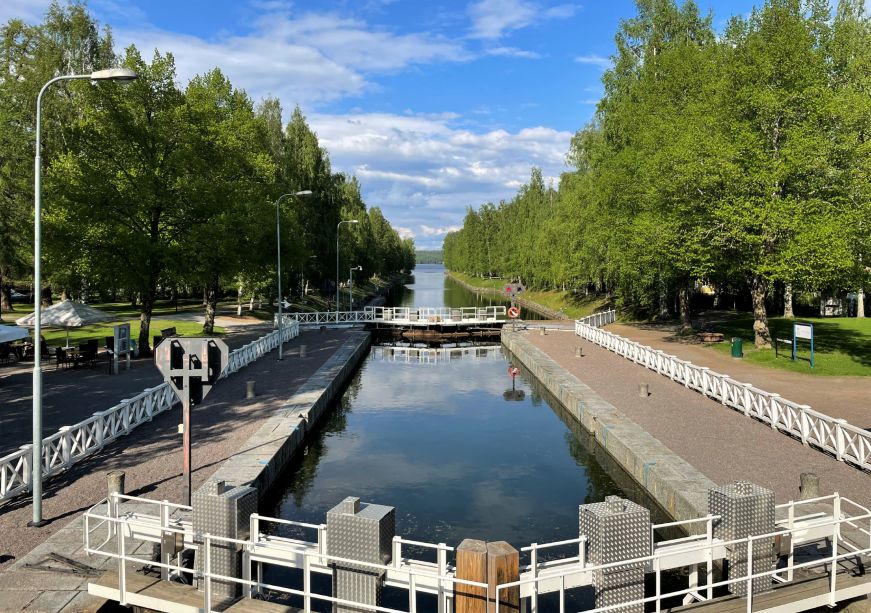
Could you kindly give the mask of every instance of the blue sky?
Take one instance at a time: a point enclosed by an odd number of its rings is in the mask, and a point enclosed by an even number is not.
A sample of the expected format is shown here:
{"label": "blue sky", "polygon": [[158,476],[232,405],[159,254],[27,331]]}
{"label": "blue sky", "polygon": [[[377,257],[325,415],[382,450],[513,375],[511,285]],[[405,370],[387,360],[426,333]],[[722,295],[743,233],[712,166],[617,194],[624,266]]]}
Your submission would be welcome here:
{"label": "blue sky", "polygon": [[[368,206],[380,206],[393,225],[423,248],[438,248],[446,232],[461,225],[466,206],[510,198],[536,165],[555,185],[565,168],[564,157],[572,134],[589,120],[602,93],[600,78],[614,49],[613,38],[621,19],[635,15],[633,0],[568,2],[563,0],[335,0],[322,2],[271,0],[91,0],[87,5],[99,20],[112,26],[119,47],[134,42],[147,57],[154,48],[174,52],[181,86],[191,77],[217,65],[255,100],[271,94],[281,98],[286,114],[298,103],[331,156],[334,170],[358,175]],[[6,0],[0,4],[0,22],[15,17],[38,22],[49,0]],[[719,29],[733,13],[746,14],[759,0],[697,0],[702,10],[712,10]]]}

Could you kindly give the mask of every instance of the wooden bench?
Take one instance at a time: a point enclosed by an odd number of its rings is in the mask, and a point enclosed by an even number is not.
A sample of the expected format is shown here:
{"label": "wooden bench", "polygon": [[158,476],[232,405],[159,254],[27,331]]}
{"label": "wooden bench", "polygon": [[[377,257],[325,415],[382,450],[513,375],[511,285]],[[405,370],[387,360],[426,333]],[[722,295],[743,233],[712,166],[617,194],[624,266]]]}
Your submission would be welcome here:
{"label": "wooden bench", "polygon": [[699,334],[700,340],[705,343],[716,343],[724,341],[724,334],[716,332],[703,332]]}
{"label": "wooden bench", "polygon": [[178,336],[175,326],[160,330],[160,335],[155,335],[153,338],[153,347],[155,347],[165,338]]}

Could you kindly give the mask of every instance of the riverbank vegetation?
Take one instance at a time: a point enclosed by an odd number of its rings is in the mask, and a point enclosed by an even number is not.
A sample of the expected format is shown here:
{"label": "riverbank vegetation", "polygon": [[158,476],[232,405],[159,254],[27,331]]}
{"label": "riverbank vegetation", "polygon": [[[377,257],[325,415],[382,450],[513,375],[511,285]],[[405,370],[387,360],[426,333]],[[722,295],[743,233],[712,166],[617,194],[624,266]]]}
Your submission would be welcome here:
{"label": "riverbank vegetation", "polygon": [[52,85],[43,99],[43,288],[36,289],[48,303],[57,295],[94,301],[128,301],[140,314],[139,346],[147,352],[151,318],[159,301],[201,296],[205,304],[205,333],[212,333],[218,301],[227,295],[265,296],[270,303],[276,298],[276,200],[283,195],[310,189],[311,194],[282,198],[280,210],[283,293],[290,298],[314,291],[330,296],[335,290],[337,223],[345,219],[360,222],[341,226],[341,272],[358,265],[357,281],[414,267],[414,246],[411,239],[401,239],[377,207],[366,207],[357,178],[332,171],[330,159],[298,107],[285,125],[281,103],[273,97],[255,103],[216,67],[180,86],[171,50],[157,50],[148,58],[132,45],[117,55],[110,30],[99,25],[81,4],[51,5],[42,24],[30,25],[14,19],[0,27],[0,262],[0,312],[12,310],[12,289],[32,293],[33,181],[36,100],[40,87],[56,75],[83,74],[116,65],[133,69],[140,78],[126,84],[74,81]]}
{"label": "riverbank vegetation", "polygon": [[473,276],[522,280],[531,289],[608,294],[627,313],[639,318],[679,316],[683,326],[690,326],[692,310],[701,306],[752,310],[753,339],[757,347],[770,347],[769,312],[792,314],[793,303],[819,304],[820,296],[855,295],[859,316],[864,316],[864,289],[868,284],[871,259],[871,31],[863,0],[840,0],[833,8],[824,0],[770,0],[747,16],[733,16],[722,32],[715,31],[712,15],[703,15],[692,1],[679,6],[672,0],[637,0],[637,15],[620,23],[612,65],[603,75],[604,94],[590,123],[576,133],[566,157],[572,170],[562,175],[558,188],[546,183],[538,169],[511,200],[468,209],[462,229],[447,236],[444,245],[446,267]]}

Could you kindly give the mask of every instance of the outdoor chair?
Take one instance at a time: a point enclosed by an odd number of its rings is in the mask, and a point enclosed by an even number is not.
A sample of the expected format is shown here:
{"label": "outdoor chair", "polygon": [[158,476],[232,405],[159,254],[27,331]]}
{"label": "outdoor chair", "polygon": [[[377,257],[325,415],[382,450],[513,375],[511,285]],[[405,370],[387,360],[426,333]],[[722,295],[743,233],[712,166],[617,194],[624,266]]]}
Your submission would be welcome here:
{"label": "outdoor chair", "polygon": [[56,369],[61,367],[63,365],[65,369],[72,365],[72,361],[69,357],[64,349],[60,347],[55,348],[56,365]]}
{"label": "outdoor chair", "polygon": [[50,362],[54,355],[53,355],[44,338],[41,338],[40,345],[41,348],[40,353],[40,361],[43,360]]}
{"label": "outdoor chair", "polygon": [[0,363],[7,364],[10,359],[11,351],[10,346],[6,343],[2,343],[4,344],[0,344]]}
{"label": "outdoor chair", "polygon": [[89,342],[79,344],[79,355],[78,362],[81,363],[91,364],[95,361],[96,357],[96,351],[92,347],[92,346]]}

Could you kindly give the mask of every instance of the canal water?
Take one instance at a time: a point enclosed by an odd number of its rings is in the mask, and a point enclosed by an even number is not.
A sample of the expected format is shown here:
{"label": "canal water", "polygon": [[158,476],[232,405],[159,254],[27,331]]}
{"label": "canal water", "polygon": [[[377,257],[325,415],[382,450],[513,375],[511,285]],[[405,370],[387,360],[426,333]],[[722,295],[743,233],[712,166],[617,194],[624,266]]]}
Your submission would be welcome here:
{"label": "canal water", "polygon": [[[509,361],[500,346],[440,354],[425,361],[405,360],[402,353],[387,347],[373,347],[339,403],[325,417],[305,450],[286,471],[286,485],[265,514],[312,523],[325,523],[325,513],[347,496],[396,507],[396,535],[411,539],[457,546],[465,538],[507,541],[517,547],[578,537],[578,504],[604,500],[605,495],[623,495],[623,491],[593,455],[581,429],[570,427],[562,410],[537,393],[530,381],[519,375],[513,385],[508,373]],[[447,280],[441,266],[421,266],[415,271],[414,280],[393,304],[406,306],[468,306],[491,302]]]}

